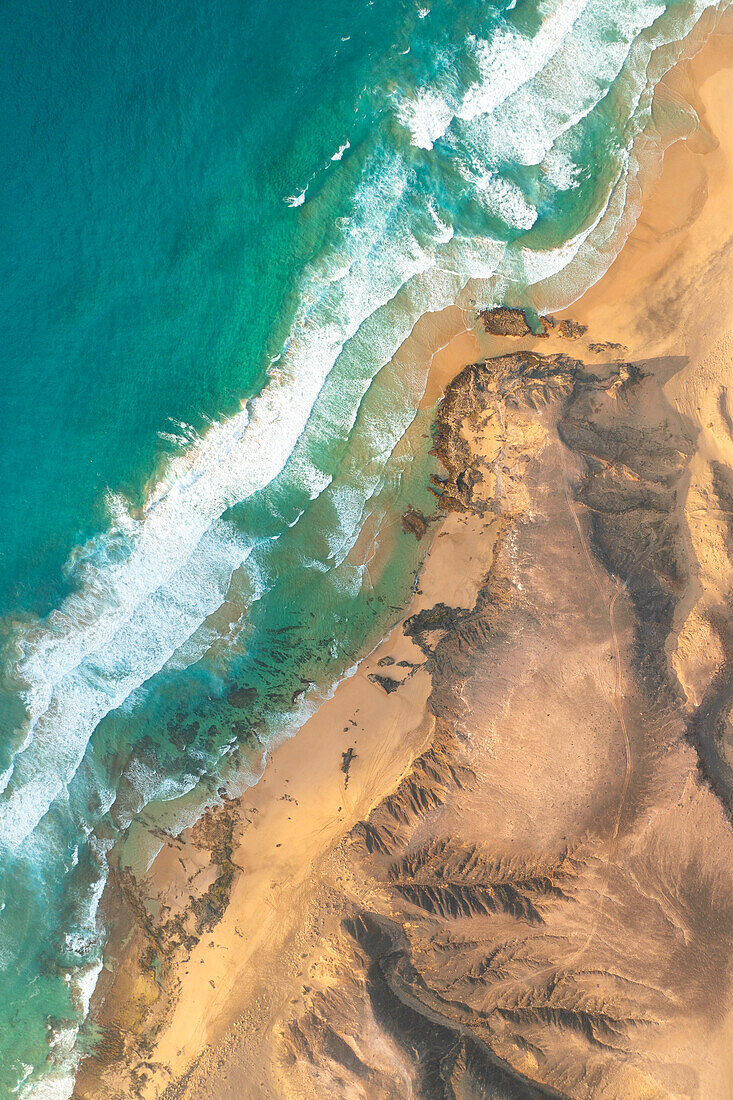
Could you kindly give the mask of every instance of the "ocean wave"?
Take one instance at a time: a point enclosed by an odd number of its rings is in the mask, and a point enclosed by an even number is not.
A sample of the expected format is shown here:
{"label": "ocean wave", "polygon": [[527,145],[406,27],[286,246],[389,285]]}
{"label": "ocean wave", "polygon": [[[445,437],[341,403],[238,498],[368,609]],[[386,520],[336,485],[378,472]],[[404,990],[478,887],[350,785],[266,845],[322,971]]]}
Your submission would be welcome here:
{"label": "ocean wave", "polygon": [[346,140],[331,156],[331,161],[340,161],[343,157],[344,153],[351,147],[349,140]]}
{"label": "ocean wave", "polygon": [[297,194],[298,195],[288,197],[284,200],[287,205],[294,208],[298,208],[304,204],[306,200],[306,196],[308,188],[307,187]]}

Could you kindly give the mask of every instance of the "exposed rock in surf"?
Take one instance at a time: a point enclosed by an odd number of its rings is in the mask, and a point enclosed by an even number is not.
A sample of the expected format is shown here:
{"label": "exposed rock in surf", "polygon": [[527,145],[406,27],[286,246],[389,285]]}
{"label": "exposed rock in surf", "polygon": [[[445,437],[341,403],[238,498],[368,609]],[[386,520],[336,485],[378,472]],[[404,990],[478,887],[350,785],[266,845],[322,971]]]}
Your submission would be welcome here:
{"label": "exposed rock in surf", "polygon": [[235,708],[242,709],[249,707],[257,698],[257,691],[253,688],[237,688],[229,693],[227,697],[227,701],[229,705]]}
{"label": "exposed rock in surf", "polygon": [[523,337],[534,336],[543,338],[548,336],[556,324],[555,319],[550,315],[538,317],[539,331],[535,332],[529,322],[526,311],[520,308],[502,306],[489,310],[480,311],[478,316],[483,323],[485,331],[492,335],[514,337]]}
{"label": "exposed rock in surf", "polygon": [[428,529],[430,521],[423,513],[415,509],[411,505],[401,517],[401,523],[403,531],[408,534],[412,534],[418,540],[424,536]]}
{"label": "exposed rock in surf", "polygon": [[[108,958],[108,966],[99,978],[98,995],[105,991],[108,1003],[115,1008],[114,1015],[99,1022],[100,1039],[84,1069],[94,1075],[126,1059],[133,1079],[137,1078],[135,1067],[144,1062],[152,1041],[146,1027],[152,1016],[163,1017],[177,995],[176,965],[193,951],[204,933],[210,932],[221,919],[227,907],[235,878],[241,869],[232,861],[239,821],[237,803],[220,793],[225,802],[206,811],[190,829],[175,837],[156,829],[171,867],[164,902],[155,893],[154,884],[118,862],[112,863],[106,904],[114,907],[119,941],[117,951],[124,944],[122,958]],[[103,1095],[123,1095],[110,1081]],[[87,1095],[81,1080],[78,1095]]]}
{"label": "exposed rock in surf", "polygon": [[502,306],[487,310],[480,311],[479,316],[486,332],[493,335],[521,337],[531,335],[533,331],[527,321],[524,310]]}

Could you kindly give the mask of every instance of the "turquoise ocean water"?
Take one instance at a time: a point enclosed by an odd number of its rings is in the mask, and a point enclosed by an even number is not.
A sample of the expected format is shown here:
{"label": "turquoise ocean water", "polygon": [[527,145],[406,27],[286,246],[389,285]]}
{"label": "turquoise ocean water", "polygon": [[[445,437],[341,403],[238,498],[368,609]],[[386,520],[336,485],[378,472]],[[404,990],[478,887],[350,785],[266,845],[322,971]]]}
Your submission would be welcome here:
{"label": "turquoise ocean water", "polygon": [[723,6],[702,0],[319,0],[228,0],[167,3],[10,0],[4,6],[1,90],[0,407],[3,411],[0,558],[0,1096],[69,1097],[83,1020],[102,958],[105,932],[97,912],[110,850],[143,834],[140,815],[171,824],[251,780],[262,745],[294,731],[351,664],[381,636],[404,607],[424,549],[393,522],[409,504],[429,510],[429,410],[416,413],[425,386],[425,357],[391,359],[423,312],[508,302],[542,310],[564,306],[604,272],[638,214],[639,178],[667,142],[695,125],[691,113],[653,103],[657,82]]}

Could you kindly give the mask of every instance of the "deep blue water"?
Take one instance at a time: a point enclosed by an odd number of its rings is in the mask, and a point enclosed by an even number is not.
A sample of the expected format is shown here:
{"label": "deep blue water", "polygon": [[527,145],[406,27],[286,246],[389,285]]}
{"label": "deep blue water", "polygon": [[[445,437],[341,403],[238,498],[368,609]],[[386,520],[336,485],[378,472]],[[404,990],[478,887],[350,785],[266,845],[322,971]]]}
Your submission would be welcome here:
{"label": "deep blue water", "polygon": [[200,430],[209,418],[232,412],[262,378],[269,344],[275,349],[283,308],[297,273],[321,243],[328,227],[307,224],[282,201],[305,183],[357,127],[365,68],[385,52],[404,18],[401,5],[383,2],[355,11],[332,1],[299,10],[296,29],[292,2],[128,3],[41,2],[5,4],[0,77],[4,122],[0,161],[4,193],[1,208],[2,407],[6,410],[2,449],[4,523],[0,528],[0,608],[45,611],[59,599],[63,564],[79,539],[105,526],[104,492],[111,486],[137,500],[161,453],[160,432],[181,420]]}
{"label": "deep blue water", "polygon": [[[0,347],[0,637],[4,646],[0,722],[0,1096],[31,1095],[39,1079],[68,1097],[77,1053],[75,1039],[101,957],[105,933],[96,910],[110,849],[128,838],[142,809],[175,817],[178,805],[216,800],[218,786],[245,782],[254,746],[297,729],[319,698],[394,620],[406,603],[425,546],[389,532],[407,504],[430,510],[429,410],[417,415],[427,363],[396,367],[390,360],[422,314],[460,302],[470,325],[476,306],[506,302],[540,310],[567,304],[606,269],[633,222],[636,174],[679,122],[653,111],[653,89],[710,3],[647,0],[327,0],[152,3],[14,0],[4,5],[1,54]],[[227,702],[232,686],[250,689],[245,711]]]}

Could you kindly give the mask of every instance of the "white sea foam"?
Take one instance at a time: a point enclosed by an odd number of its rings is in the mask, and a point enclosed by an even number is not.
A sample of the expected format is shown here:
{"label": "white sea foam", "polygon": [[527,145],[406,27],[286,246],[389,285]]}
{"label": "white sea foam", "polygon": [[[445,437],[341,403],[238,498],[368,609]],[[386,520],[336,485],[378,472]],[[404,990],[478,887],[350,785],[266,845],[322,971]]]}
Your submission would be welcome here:
{"label": "white sea foam", "polygon": [[350,143],[347,139],[331,157],[331,161],[340,161],[345,153],[350,147]]}
{"label": "white sea foam", "polygon": [[414,97],[403,100],[398,109],[398,116],[402,122],[412,133],[412,143],[419,148],[430,149],[438,138],[443,136],[454,115],[452,107],[443,97],[440,92],[425,86],[417,90]]}
{"label": "white sea foam", "polygon": [[74,1089],[76,1074],[76,1066],[73,1070],[65,1069],[54,1069],[47,1072],[43,1079],[21,1088],[20,1093],[22,1100],[70,1100]]}
{"label": "white sea foam", "polygon": [[479,71],[479,78],[454,102],[454,97],[446,98],[444,90],[437,87],[424,86],[418,89],[414,96],[405,98],[398,107],[398,117],[411,131],[414,145],[430,149],[436,140],[445,135],[453,119],[457,117],[467,122],[489,115],[546,66],[554,54],[560,49],[575,21],[588,5],[589,0],[552,0],[536,34],[530,37],[510,29],[500,30],[488,40],[471,36],[469,40]]}
{"label": "white sea foam", "polygon": [[537,210],[525,196],[519,186],[502,176],[489,171],[470,176],[477,189],[480,200],[485,206],[489,214],[503,222],[512,229],[529,230],[537,220]]}
{"label": "white sea foam", "polygon": [[568,151],[556,146],[552,146],[543,159],[542,164],[547,180],[556,190],[565,191],[577,188],[579,183],[580,167],[572,158]]}
{"label": "white sea foam", "polygon": [[306,199],[307,187],[295,196],[289,196],[284,200],[287,205],[294,208],[300,207],[304,204]]}
{"label": "white sea foam", "polygon": [[547,6],[540,27],[531,38],[511,30],[500,32],[488,40],[478,38],[474,39],[474,49],[481,76],[467,91],[457,113],[460,118],[467,121],[491,113],[545,67],[562,46],[576,21],[588,5],[589,0],[555,0]]}
{"label": "white sea foam", "polygon": [[24,1063],[21,1068],[22,1070],[22,1075],[16,1086],[10,1089],[11,1095],[19,1092],[33,1072],[33,1066]]}

